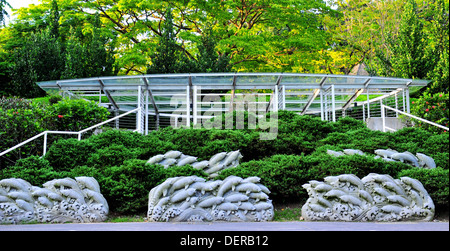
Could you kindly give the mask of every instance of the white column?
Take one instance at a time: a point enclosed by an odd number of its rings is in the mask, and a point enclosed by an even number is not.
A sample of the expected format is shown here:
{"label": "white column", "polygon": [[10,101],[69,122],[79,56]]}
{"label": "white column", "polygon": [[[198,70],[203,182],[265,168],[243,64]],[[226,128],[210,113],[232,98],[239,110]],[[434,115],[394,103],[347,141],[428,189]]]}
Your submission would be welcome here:
{"label": "white column", "polygon": [[335,122],[336,122],[335,106],[335,90],[334,85],[331,86],[332,98],[332,121]]}

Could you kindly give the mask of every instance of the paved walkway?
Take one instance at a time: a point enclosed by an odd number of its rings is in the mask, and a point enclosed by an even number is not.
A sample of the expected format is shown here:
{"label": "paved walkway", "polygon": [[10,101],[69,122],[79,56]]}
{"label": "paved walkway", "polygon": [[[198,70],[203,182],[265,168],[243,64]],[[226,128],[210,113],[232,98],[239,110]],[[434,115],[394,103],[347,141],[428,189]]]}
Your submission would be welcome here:
{"label": "paved walkway", "polygon": [[240,222],[190,223],[165,223],[131,222],[129,223],[97,223],[75,224],[35,224],[13,225],[0,225],[0,231],[449,231],[449,222],[391,222],[387,223],[359,222],[262,222],[244,223]]}

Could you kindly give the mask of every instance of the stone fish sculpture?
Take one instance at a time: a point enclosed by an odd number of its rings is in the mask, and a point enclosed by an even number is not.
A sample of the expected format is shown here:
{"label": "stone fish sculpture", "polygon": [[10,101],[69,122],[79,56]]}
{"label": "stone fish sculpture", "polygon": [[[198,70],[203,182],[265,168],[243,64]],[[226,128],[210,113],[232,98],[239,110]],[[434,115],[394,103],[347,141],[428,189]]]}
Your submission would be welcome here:
{"label": "stone fish sculpture", "polygon": [[309,197],[307,201],[302,208],[302,216],[305,220],[312,221],[388,221],[417,220],[430,221],[434,218],[435,207],[432,199],[419,181],[408,177],[403,177],[394,180],[391,176],[372,173],[362,179],[352,174],[345,174],[337,176],[331,176],[324,178],[324,182],[314,181],[310,181],[302,186],[308,191]]}
{"label": "stone fish sculpture", "polygon": [[[373,152],[376,154],[375,158],[381,158],[385,161],[398,161],[420,168],[432,169],[437,167],[436,166],[434,159],[422,153],[417,153],[415,155],[407,151],[403,152],[399,152],[395,150],[389,149],[378,149]],[[342,151],[336,151],[328,149],[326,153],[334,157],[339,157],[345,155],[366,155],[362,151],[355,149],[345,149]]]}
{"label": "stone fish sculpture", "polygon": [[170,178],[150,191],[149,194],[148,213],[147,214],[149,221],[171,221],[175,222],[196,221],[269,221],[273,219],[274,213],[272,203],[268,195],[270,192],[266,187],[259,183],[260,178],[256,177],[250,177],[245,179],[235,176],[230,176],[223,180],[210,181],[194,176],[176,177]]}
{"label": "stone fish sculpture", "polygon": [[15,178],[5,179],[0,181],[0,223],[10,223],[14,224],[19,223],[36,221],[42,223],[55,223],[74,222],[78,223],[95,222],[100,222],[106,220],[109,210],[108,204],[100,191],[99,183],[93,177],[77,177],[74,179],[68,178],[52,180],[43,184],[43,188],[33,186],[28,182],[24,180]]}
{"label": "stone fish sculpture", "polygon": [[216,177],[221,170],[238,166],[240,160],[243,156],[238,149],[237,151],[217,153],[208,160],[197,162],[197,157],[186,155],[179,151],[170,151],[164,154],[160,154],[152,157],[147,161],[147,164],[158,164],[162,165],[166,168],[177,165],[178,166],[190,165],[197,169],[204,170],[208,174],[210,178]]}

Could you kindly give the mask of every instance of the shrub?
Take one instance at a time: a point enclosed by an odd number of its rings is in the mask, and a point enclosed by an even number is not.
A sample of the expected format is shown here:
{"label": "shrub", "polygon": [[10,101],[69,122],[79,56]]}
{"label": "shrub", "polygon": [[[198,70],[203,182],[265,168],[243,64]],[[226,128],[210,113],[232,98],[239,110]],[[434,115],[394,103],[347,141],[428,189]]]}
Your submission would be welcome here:
{"label": "shrub", "polygon": [[[46,108],[44,122],[44,127],[52,130],[65,131],[72,131],[76,132],[82,130],[106,120],[109,113],[106,108],[97,105],[97,103],[80,99],[71,100],[69,99],[64,99]],[[89,134],[93,132],[88,132]]]}
{"label": "shrub", "polygon": [[138,159],[144,150],[140,148],[128,148],[123,145],[119,145],[114,143],[107,147],[98,149],[88,157],[87,165],[92,166],[97,168],[108,167],[117,165],[121,165],[124,161],[134,159]]}
{"label": "shrub", "polygon": [[146,212],[148,205],[148,194],[150,190],[170,177],[195,175],[206,178],[208,176],[203,171],[194,169],[190,166],[174,167],[166,169],[160,165],[146,165],[146,160],[125,160],[122,165],[118,166],[106,167],[103,173],[103,178],[98,182],[101,184],[104,195],[108,202],[111,211],[118,213],[125,214],[141,213]]}
{"label": "shrub", "polygon": [[[419,117],[436,123],[444,126],[449,127],[449,93],[439,93],[433,94],[425,92],[418,100],[414,101],[411,107],[411,113]],[[433,132],[440,133],[445,133],[445,130],[423,122],[418,120],[413,120],[417,126]]]}
{"label": "shrub", "polygon": [[[36,115],[33,109],[23,109],[21,108],[4,110],[0,108],[0,149],[5,150],[10,148],[44,131],[40,124],[39,116]],[[0,168],[4,168],[19,159],[27,157],[34,154],[40,154],[42,151],[42,140],[36,140],[7,154],[0,161]]]}
{"label": "shrub", "polygon": [[53,179],[62,178],[63,174],[55,171],[47,160],[36,156],[31,156],[26,158],[18,160],[14,166],[10,166],[0,171],[0,180],[10,178],[19,178],[27,181],[31,184],[35,186],[41,186],[46,182]]}
{"label": "shrub", "polygon": [[53,143],[48,150],[47,155],[46,153],[45,158],[55,170],[62,171],[69,171],[77,166],[81,166],[86,164],[89,157],[94,150],[93,144],[86,140],[80,140],[73,138],[68,139],[61,139]]}
{"label": "shrub", "polygon": [[137,160],[127,160],[121,165],[106,167],[103,173],[103,178],[99,182],[102,188],[103,194],[109,205],[111,211],[117,213],[126,214],[141,213],[146,211],[148,206],[148,195],[149,191],[165,178],[164,169],[161,165],[145,165],[146,161],[144,160]]}

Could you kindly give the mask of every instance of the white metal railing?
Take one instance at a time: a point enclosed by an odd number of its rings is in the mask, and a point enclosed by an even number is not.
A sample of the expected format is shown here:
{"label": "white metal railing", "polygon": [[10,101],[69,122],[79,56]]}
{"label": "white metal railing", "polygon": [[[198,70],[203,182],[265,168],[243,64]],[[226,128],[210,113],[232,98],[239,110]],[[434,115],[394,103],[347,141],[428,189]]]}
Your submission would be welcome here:
{"label": "white metal railing", "polygon": [[[78,140],[81,140],[81,135],[86,132],[113,121],[125,116],[131,113],[138,112],[140,112],[140,107],[137,108],[115,117],[107,120],[85,129],[77,132],[65,131],[45,131],[29,139],[22,142],[11,148],[0,153],[0,157],[28,143],[42,136],[44,137],[43,151],[43,155],[45,155],[47,150],[47,138],[48,134],[67,134],[78,135]],[[136,131],[140,130],[139,126],[141,125],[137,123],[136,127],[137,127]]]}
{"label": "white metal railing", "polygon": [[428,120],[420,118],[411,114],[407,113],[397,109],[381,104],[381,110],[382,124],[383,132],[386,132],[386,130],[395,131],[397,131],[395,129],[388,127],[387,127],[385,121],[386,123],[385,109],[388,109],[407,116],[424,122],[443,129],[449,131],[449,127],[446,127]]}

